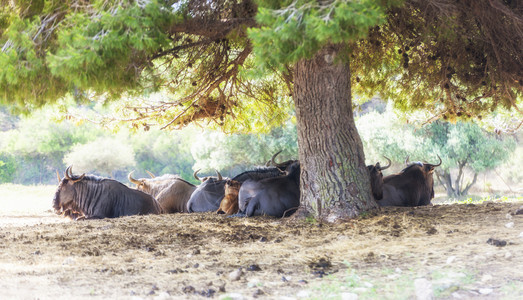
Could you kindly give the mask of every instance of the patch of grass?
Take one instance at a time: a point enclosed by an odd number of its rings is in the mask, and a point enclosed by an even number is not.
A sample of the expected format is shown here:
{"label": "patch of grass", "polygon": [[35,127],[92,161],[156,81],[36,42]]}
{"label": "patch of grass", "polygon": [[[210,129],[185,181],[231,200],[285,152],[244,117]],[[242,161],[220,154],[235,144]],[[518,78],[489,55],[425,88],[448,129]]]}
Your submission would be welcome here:
{"label": "patch of grass", "polygon": [[[476,282],[476,277],[475,273],[469,270],[457,269],[439,269],[429,273],[424,276],[420,275],[420,270],[413,269],[405,270],[395,270],[388,268],[380,270],[369,270],[370,274],[359,274],[353,269],[349,268],[345,275],[327,276],[318,286],[314,287],[314,296],[310,299],[341,299],[343,293],[353,293],[358,295],[358,299],[409,299],[415,297],[414,278],[425,277],[432,283],[433,296],[437,299],[450,297],[453,292],[466,289],[466,287]],[[518,293],[516,284],[515,284],[507,288],[507,295],[513,295]]]}
{"label": "patch of grass", "polygon": [[433,286],[434,298],[445,298],[450,297],[452,293],[463,289],[464,286],[469,285],[476,282],[476,275],[472,271],[468,270],[441,269],[431,272]]}
{"label": "patch of grass", "polygon": [[[414,295],[413,279],[414,273],[401,274],[391,270],[385,270],[385,273],[391,274],[385,278],[376,278],[373,276],[359,276],[354,269],[348,269],[345,275],[340,277],[332,275],[325,278],[324,281],[314,288],[314,296],[310,299],[341,299],[343,293],[353,293],[358,295],[358,299],[407,299]],[[371,280],[365,277],[371,277]]]}
{"label": "patch of grass", "polygon": [[497,195],[491,196],[479,196],[471,195],[466,197],[460,198],[450,198],[443,201],[439,202],[439,204],[480,204],[485,202],[508,203],[512,203],[523,202],[523,197],[519,196],[501,196]]}
{"label": "patch of grass", "polygon": [[0,184],[0,207],[2,207],[1,211],[2,215],[19,215],[36,214],[48,211],[52,208],[52,200],[57,186],[47,185],[32,185],[28,186],[8,183],[10,184]]}
{"label": "patch of grass", "polygon": [[517,297],[521,297],[523,294],[523,282],[521,281],[514,281],[502,286],[500,289],[501,292],[506,298],[507,299],[511,298],[516,299]]}

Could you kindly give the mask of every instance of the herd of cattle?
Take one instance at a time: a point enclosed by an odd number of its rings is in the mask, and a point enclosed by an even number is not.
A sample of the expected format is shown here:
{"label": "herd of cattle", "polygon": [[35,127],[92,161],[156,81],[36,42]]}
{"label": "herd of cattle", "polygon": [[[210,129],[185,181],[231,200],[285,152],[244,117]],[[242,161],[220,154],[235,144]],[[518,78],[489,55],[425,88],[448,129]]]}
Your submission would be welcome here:
{"label": "herd of cattle", "polygon": [[[134,179],[131,172],[128,176],[129,181],[137,186],[133,189],[115,180],[91,175],[73,175],[71,165],[66,170],[62,180],[57,172],[59,184],[53,200],[54,211],[75,220],[84,219],[112,218],[122,216],[167,213],[186,213],[215,211],[221,214],[247,216],[267,215],[277,217],[289,216],[297,210],[300,204],[300,163],[296,159],[280,163],[274,162],[278,151],[265,166],[244,172],[230,179],[224,177],[216,170],[217,176],[197,177],[198,170],[193,175],[202,183],[196,186],[175,175],[168,174],[156,177],[148,171],[151,178]],[[379,206],[419,206],[428,205],[434,196],[433,183],[433,172],[435,167],[441,165],[441,157],[438,164],[433,164],[418,162],[408,164],[408,157],[405,162],[407,166],[401,172],[384,177],[381,171],[390,167],[391,161],[387,157],[388,165],[382,168],[379,163],[367,166],[370,175],[372,193]]]}

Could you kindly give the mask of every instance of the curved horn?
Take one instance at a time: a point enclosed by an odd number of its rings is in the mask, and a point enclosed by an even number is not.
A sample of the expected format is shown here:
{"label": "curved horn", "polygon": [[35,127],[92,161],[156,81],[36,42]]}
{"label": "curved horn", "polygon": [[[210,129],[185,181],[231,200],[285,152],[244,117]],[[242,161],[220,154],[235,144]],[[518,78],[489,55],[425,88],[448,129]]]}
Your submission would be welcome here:
{"label": "curved horn", "polygon": [[69,175],[70,170],[72,167],[72,165],[71,165],[67,167],[65,173],[65,178],[69,180],[71,180],[71,175]]}
{"label": "curved horn", "polygon": [[150,176],[151,178],[155,178],[156,176],[152,173],[150,171],[146,170],[146,171]]}
{"label": "curved horn", "polygon": [[223,180],[223,178],[219,171],[215,169],[216,173],[217,173],[218,179],[219,181]]}
{"label": "curved horn", "polygon": [[439,163],[438,164],[434,164],[431,166],[435,167],[440,166],[442,164],[442,160],[438,154],[437,156],[439,160]]}
{"label": "curved horn", "polygon": [[75,183],[80,181],[84,178],[86,174],[85,173],[81,175],[78,179],[72,181]]}
{"label": "curved horn", "polygon": [[265,165],[265,167],[269,167],[271,163],[271,160],[268,160]]}
{"label": "curved horn", "polygon": [[281,150],[279,151],[273,155],[271,159],[271,162],[275,167],[277,164],[275,161],[276,156],[282,152],[284,150]]}
{"label": "curved horn", "polygon": [[385,156],[383,156],[386,160],[387,158],[388,164],[389,165],[382,167],[379,168],[380,172],[382,170],[384,170],[390,167],[391,165],[391,160]]}
{"label": "curved horn", "polygon": [[408,155],[405,160],[405,165],[408,165],[410,155]]}
{"label": "curved horn", "polygon": [[73,179],[74,176],[72,172],[72,165],[66,169],[66,178],[70,180],[74,183],[81,181],[85,176],[86,175],[85,173],[80,176],[79,178],[75,179]]}
{"label": "curved horn", "polygon": [[59,182],[60,184],[61,180],[58,170],[56,170],[57,180],[58,178],[58,184]]}
{"label": "curved horn", "polygon": [[193,177],[199,181],[203,181],[197,176],[197,173],[202,169],[200,169],[196,170],[193,174]]}
{"label": "curved horn", "polygon": [[132,174],[134,171],[135,170],[131,171],[128,175],[128,180],[132,183],[136,184],[137,185],[141,184],[141,181],[137,180],[132,177]]}

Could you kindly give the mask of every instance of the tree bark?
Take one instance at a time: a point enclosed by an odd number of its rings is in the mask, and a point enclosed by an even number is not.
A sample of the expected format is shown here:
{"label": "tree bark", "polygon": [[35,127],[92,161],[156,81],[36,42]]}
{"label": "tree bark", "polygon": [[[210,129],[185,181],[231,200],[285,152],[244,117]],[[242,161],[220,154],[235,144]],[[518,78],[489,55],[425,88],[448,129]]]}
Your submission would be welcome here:
{"label": "tree bark", "polygon": [[455,188],[453,188],[451,175],[450,172],[451,171],[443,171],[442,178],[443,176],[443,181],[445,182],[444,186],[445,186],[448,198],[449,197],[457,197],[457,193]]}
{"label": "tree bark", "polygon": [[294,87],[293,96],[296,106],[299,153],[301,172],[300,190],[301,194],[301,205],[318,219],[332,222],[340,219],[353,218],[364,212],[377,208],[377,204],[372,197],[369,175],[366,167],[362,143],[356,128],[352,112],[350,82],[350,71],[349,64],[337,58],[342,47],[331,45],[322,49],[311,59],[303,59],[297,62],[294,69]]}
{"label": "tree bark", "polygon": [[460,194],[462,196],[463,196],[467,195],[470,188],[476,183],[478,175],[479,174],[475,172],[474,174],[473,181],[468,184],[463,190]]}

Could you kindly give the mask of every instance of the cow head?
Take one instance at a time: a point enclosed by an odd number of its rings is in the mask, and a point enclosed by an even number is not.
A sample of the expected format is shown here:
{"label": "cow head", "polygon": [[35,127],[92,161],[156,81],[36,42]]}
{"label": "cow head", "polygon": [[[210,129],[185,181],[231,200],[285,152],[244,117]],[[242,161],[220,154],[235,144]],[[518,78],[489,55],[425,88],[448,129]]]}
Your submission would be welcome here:
{"label": "cow head", "polygon": [[371,183],[371,187],[373,195],[376,201],[377,200],[382,199],[383,195],[383,175],[381,171],[386,169],[390,167],[391,165],[391,161],[389,158],[385,157],[388,161],[388,165],[383,167],[381,167],[379,162],[374,165],[368,165],[367,168],[369,170]]}
{"label": "cow head", "polygon": [[142,178],[138,179],[133,178],[132,175],[134,171],[133,169],[128,175],[128,180],[132,183],[136,185],[136,189],[137,189],[146,193],[150,193],[151,187],[149,183],[148,185],[147,179]]}
{"label": "cow head", "polygon": [[181,178],[177,175],[170,174],[166,174],[157,177],[149,171],[145,171],[152,177],[150,178],[142,178],[136,179],[132,177],[133,171],[128,174],[128,180],[132,183],[136,185],[136,189],[151,195],[155,197],[166,187],[174,181]]}
{"label": "cow head", "polygon": [[82,181],[85,176],[85,173],[79,176],[72,175],[72,166],[70,166],[66,169],[64,178],[60,180],[60,182],[54,196],[53,203],[53,207],[56,213],[60,213],[59,214],[68,210],[75,210],[76,208],[73,200],[74,200],[76,194],[76,190],[74,186],[76,183]]}

